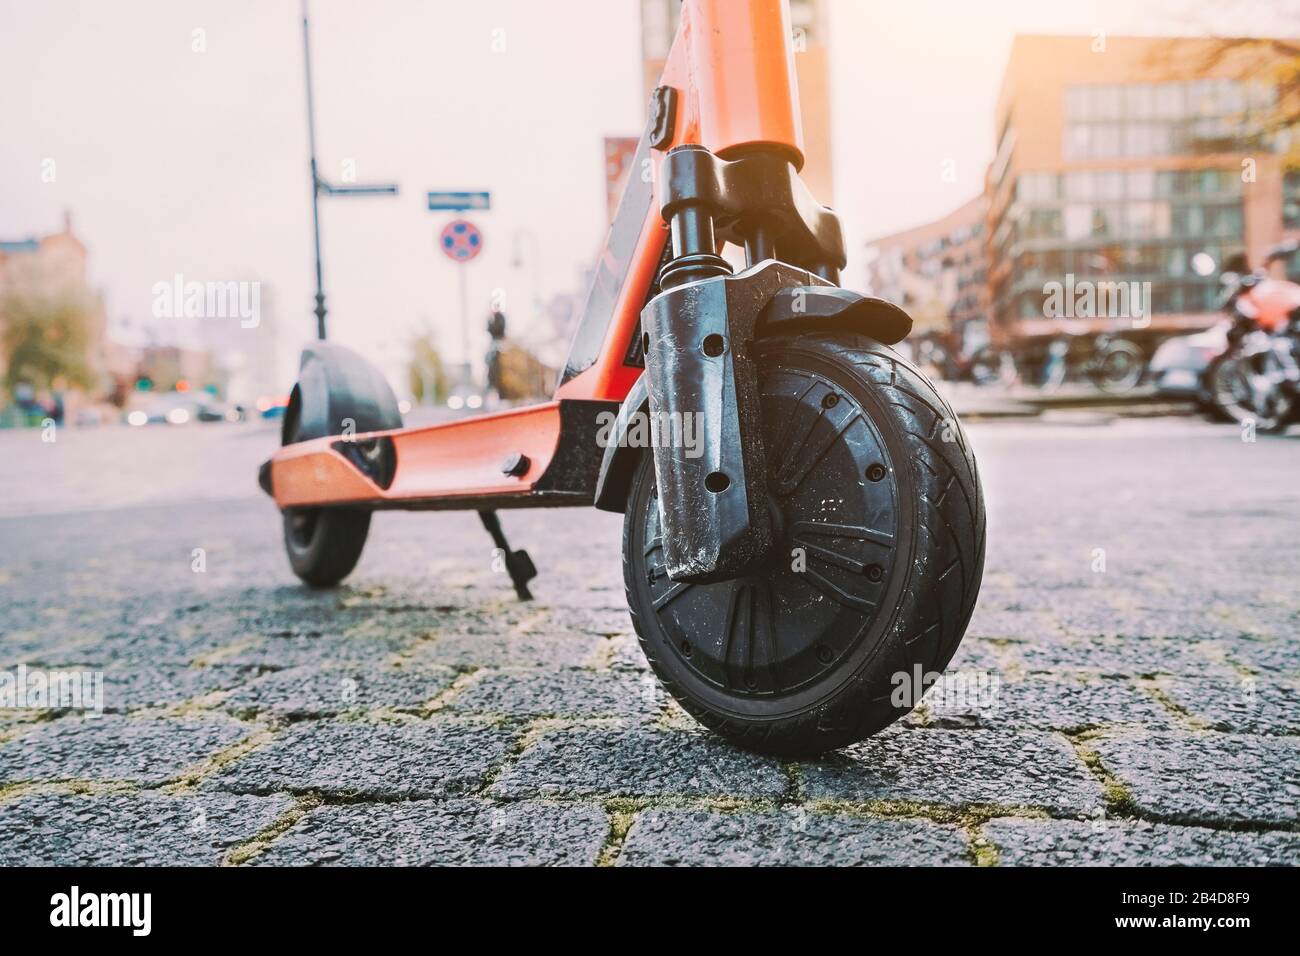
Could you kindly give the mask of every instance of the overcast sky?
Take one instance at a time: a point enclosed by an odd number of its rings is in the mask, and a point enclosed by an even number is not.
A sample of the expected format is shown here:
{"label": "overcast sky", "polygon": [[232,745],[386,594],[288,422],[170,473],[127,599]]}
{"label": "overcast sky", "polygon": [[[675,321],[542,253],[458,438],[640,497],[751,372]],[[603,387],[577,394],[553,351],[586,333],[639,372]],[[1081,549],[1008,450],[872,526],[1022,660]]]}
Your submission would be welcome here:
{"label": "overcast sky", "polygon": [[[602,136],[638,134],[643,122],[638,4],[629,0],[312,0],[318,148],[323,176],[339,181],[349,160],[362,181],[398,181],[400,197],[321,200],[331,335],[393,368],[409,330],[428,320],[451,356],[460,350],[455,267],[436,250],[434,238],[447,217],[423,209],[428,189],[492,189],[493,212],[480,216],[486,247],[467,272],[476,335],[493,289],[505,290],[507,312],[523,327],[531,298],[571,289],[604,235]],[[299,343],[313,333],[311,244],[299,0],[0,0],[0,240],[57,230],[65,207],[90,250],[93,281],[105,291],[111,320],[149,318],[153,285],[179,273],[196,280],[259,280],[273,292],[286,376],[291,374]],[[861,240],[941,215],[978,191],[993,145],[992,108],[1014,33],[1191,33],[1207,8],[1234,32],[1277,31],[1284,11],[1295,16],[1300,0],[1225,6],[1193,0],[1009,0],[977,4],[964,0],[830,0],[836,205],[852,241],[846,284],[861,282]],[[946,184],[940,174],[944,160],[954,160],[958,181]],[[55,181],[41,178],[53,159]],[[525,264],[512,265],[516,243]]]}

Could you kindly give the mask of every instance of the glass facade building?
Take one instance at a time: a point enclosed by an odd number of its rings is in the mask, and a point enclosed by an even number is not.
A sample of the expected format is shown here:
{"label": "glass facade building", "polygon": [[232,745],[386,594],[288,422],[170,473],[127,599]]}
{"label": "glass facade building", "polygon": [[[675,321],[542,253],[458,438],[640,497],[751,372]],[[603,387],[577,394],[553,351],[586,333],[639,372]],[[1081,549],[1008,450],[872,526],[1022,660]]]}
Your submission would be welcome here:
{"label": "glass facade building", "polygon": [[1240,172],[1229,169],[1162,170],[1148,169],[1093,169],[1054,173],[1023,173],[1015,179],[1015,202],[993,236],[994,256],[1010,265],[1011,278],[1002,284],[996,305],[1001,314],[1019,318],[1042,317],[1043,285],[1068,273],[1083,278],[1152,282],[1152,311],[1160,313],[1213,312],[1218,297],[1217,277],[1196,275],[1189,266],[1194,255],[1207,251],[1218,264],[1243,251],[1243,202]]}
{"label": "glass facade building", "polygon": [[[1264,132],[1277,109],[1277,93],[1264,66],[1219,57],[1209,40],[1107,36],[1102,50],[1088,37],[1019,36],[1015,39],[998,103],[998,150],[985,182],[990,207],[987,234],[992,318],[1002,338],[1059,336],[1062,321],[1045,315],[1045,284],[1077,281],[1150,283],[1149,311],[1136,331],[1131,317],[1096,317],[1089,330],[1135,333],[1134,337],[1207,327],[1217,319],[1218,275],[1199,276],[1192,268],[1193,257],[1207,252],[1218,266],[1244,254],[1256,264],[1266,246],[1300,231],[1300,173],[1285,173],[1276,138]],[[1241,56],[1261,56],[1258,48]]]}

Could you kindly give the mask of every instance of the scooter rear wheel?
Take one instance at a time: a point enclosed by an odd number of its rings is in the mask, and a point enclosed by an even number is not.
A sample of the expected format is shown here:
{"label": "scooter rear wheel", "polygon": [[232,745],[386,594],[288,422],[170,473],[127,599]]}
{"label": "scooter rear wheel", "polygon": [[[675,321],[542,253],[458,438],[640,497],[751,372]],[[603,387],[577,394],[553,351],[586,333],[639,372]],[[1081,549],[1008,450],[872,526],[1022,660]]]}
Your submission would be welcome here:
{"label": "scooter rear wheel", "polygon": [[[292,570],[305,583],[314,588],[327,588],[335,586],[353,570],[359,559],[367,539],[371,516],[371,510],[331,507],[327,508],[290,508],[282,511],[284,544]],[[301,386],[294,386],[283,427],[282,444],[289,445],[302,440],[301,409]]]}
{"label": "scooter rear wheel", "polygon": [[285,548],[293,571],[304,583],[317,588],[334,587],[353,570],[364,548],[371,519],[371,511],[343,508],[285,509],[283,516]]}
{"label": "scooter rear wheel", "polygon": [[790,757],[839,748],[876,732],[909,711],[955,652],[972,612],[983,570],[985,510],[973,457],[954,414],[926,378],[891,349],[865,337],[838,335],[775,339],[759,344],[761,407],[776,544],[765,568],[750,576],[707,585],[672,582],[665,573],[652,456],[644,455],[630,489],[624,528],[624,580],[633,622],[648,661],[669,692],[700,722],[748,749]]}

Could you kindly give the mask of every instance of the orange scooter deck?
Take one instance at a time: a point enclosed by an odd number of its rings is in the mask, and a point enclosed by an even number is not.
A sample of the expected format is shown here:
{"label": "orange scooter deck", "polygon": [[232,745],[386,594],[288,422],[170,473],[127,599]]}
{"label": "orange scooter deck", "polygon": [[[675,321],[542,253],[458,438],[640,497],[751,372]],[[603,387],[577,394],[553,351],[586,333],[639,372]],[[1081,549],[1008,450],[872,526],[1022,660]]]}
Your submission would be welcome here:
{"label": "orange scooter deck", "polygon": [[[369,508],[422,510],[591,505],[603,450],[597,442],[599,412],[617,411],[617,402],[560,400],[423,427],[308,440],[280,448],[264,469],[264,482],[280,508],[362,505]],[[384,487],[349,457],[349,444],[363,448],[391,442],[392,480]]]}

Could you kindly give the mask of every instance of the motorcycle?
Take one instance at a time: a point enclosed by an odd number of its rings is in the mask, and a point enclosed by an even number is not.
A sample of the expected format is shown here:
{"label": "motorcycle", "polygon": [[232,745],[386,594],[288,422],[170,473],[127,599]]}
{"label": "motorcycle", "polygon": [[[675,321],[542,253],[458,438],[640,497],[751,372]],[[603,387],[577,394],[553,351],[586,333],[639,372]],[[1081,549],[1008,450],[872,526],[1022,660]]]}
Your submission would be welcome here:
{"label": "motorcycle", "polygon": [[1286,260],[1300,248],[1300,242],[1293,240],[1269,248],[1262,267],[1248,273],[1225,272],[1221,277],[1225,290],[1222,304],[1232,321],[1227,333],[1227,351],[1212,363],[1206,374],[1216,411],[1229,419],[1252,426],[1267,434],[1279,434],[1300,417],[1300,283],[1270,278],[1266,270],[1272,263]]}
{"label": "motorcycle", "polygon": [[[899,696],[898,677],[935,679],[955,653],[973,609],[983,570],[985,510],[972,450],[951,408],[922,374],[892,349],[911,330],[911,318],[896,305],[840,287],[846,256],[840,220],[814,199],[798,175],[803,159],[790,15],[786,0],[687,0],[632,166],[652,175],[629,177],[554,397],[548,402],[406,429],[391,390],[374,366],[340,345],[321,342],[306,347],[283,424],[281,448],[261,468],[258,481],[282,511],[285,545],[292,571],[312,587],[333,587],[355,568],[375,509],[476,509],[523,600],[538,570],[526,551],[511,549],[497,512],[516,507],[590,506],[624,514],[623,563],[627,602],[642,648],[663,685],[696,720],[736,743],[762,752],[795,756],[841,747],[881,730],[915,706],[925,687]],[[745,267],[737,272],[718,253],[726,241],[744,249]]]}

